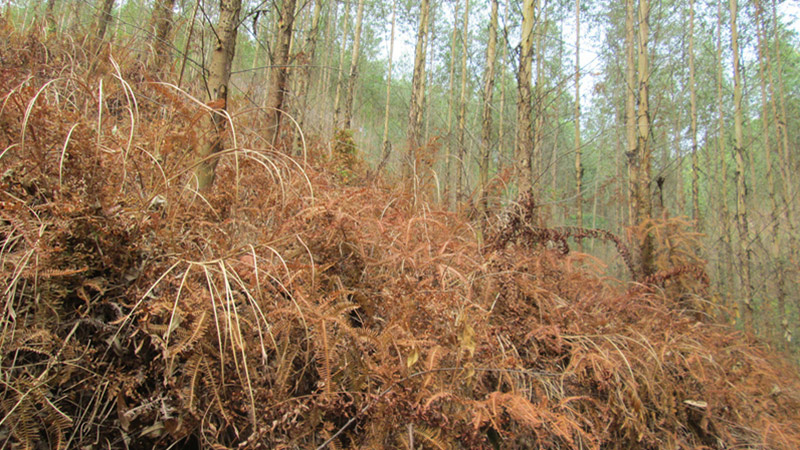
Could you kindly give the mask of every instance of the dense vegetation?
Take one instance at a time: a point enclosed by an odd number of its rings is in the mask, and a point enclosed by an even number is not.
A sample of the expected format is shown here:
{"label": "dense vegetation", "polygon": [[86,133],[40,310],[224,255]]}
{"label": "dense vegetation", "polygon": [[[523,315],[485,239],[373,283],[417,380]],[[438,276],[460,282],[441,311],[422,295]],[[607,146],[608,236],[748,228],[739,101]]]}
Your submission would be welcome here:
{"label": "dense vegetation", "polygon": [[[764,81],[763,100],[750,87],[744,107],[721,103],[724,111],[748,114],[739,137],[747,137],[746,179],[773,187],[747,194],[748,238],[737,238],[734,178],[722,175],[737,163],[726,142],[739,132],[717,125],[716,89],[736,91],[725,77],[716,79],[715,44],[698,31],[697,85],[694,114],[681,107],[689,74],[667,64],[682,31],[662,3],[650,19],[658,37],[652,49],[652,154],[651,213],[637,222],[625,168],[626,108],[623,40],[625,3],[577,6],[611,43],[589,107],[581,113],[565,83],[576,75],[560,40],[569,4],[524,2],[535,9],[530,136],[530,193],[522,188],[518,131],[515,51],[506,42],[520,36],[522,14],[510,8],[499,28],[495,84],[483,83],[486,5],[429,4],[426,21],[416,6],[398,4],[394,14],[378,2],[337,3],[246,2],[230,21],[236,50],[226,45],[224,11],[236,1],[84,3],[50,1],[7,4],[0,18],[0,284],[0,448],[298,448],[796,449],[800,444],[800,384],[791,337],[798,326],[792,166],[797,80],[795,39],[776,22],[745,22],[781,56],[768,67],[744,51],[747,82]],[[388,84],[379,52],[379,31],[391,21],[428,25],[419,49],[429,47],[427,72],[418,66]],[[361,56],[335,30],[348,24],[361,35]],[[460,46],[444,16],[464,19],[472,18]],[[764,96],[783,64],[782,98]],[[465,68],[459,99],[450,61]],[[229,80],[214,67],[230,48]],[[698,23],[718,13],[707,5],[698,5]],[[445,155],[464,162],[449,178]],[[486,135],[484,104],[495,102]],[[749,298],[742,264],[752,264]],[[693,153],[688,128],[703,137]],[[338,60],[352,69],[320,71]]]}

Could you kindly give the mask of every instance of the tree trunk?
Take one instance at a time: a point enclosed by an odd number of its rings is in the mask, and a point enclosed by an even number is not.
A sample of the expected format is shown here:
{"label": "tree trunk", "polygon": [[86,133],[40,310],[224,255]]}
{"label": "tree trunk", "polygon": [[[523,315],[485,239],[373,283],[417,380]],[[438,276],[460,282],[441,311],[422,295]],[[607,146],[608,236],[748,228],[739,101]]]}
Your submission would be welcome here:
{"label": "tree trunk", "polygon": [[[231,64],[234,57],[238,23],[241,6],[241,0],[220,0],[220,12],[216,35],[217,39],[211,57],[208,82],[209,90],[208,94],[210,103],[216,109],[224,111],[227,107],[228,87],[231,71]],[[202,146],[197,151],[198,164],[195,172],[198,188],[203,191],[212,185],[215,177],[215,170],[218,160],[215,156],[221,149],[227,121],[223,114],[216,112],[210,114],[205,122],[204,127],[208,136]]]}
{"label": "tree trunk", "polygon": [[153,13],[153,24],[155,28],[153,38],[153,46],[155,54],[152,68],[156,73],[160,73],[163,69],[170,56],[170,46],[169,35],[171,31],[173,18],[173,11],[175,4],[175,0],[157,0],[154,6]]}
{"label": "tree trunk", "polygon": [[636,202],[637,198],[635,181],[638,176],[638,166],[636,154],[636,98],[635,81],[636,71],[634,59],[634,51],[636,44],[634,30],[634,0],[626,0],[626,20],[625,24],[626,34],[625,42],[626,50],[626,84],[625,113],[626,135],[626,153],[629,179],[628,186],[628,215],[629,225],[634,225]]}
{"label": "tree trunk", "polygon": [[410,181],[416,193],[416,182],[418,178],[417,169],[417,158],[419,147],[421,146],[422,116],[424,101],[424,87],[426,52],[426,38],[429,20],[429,0],[422,0],[420,7],[420,16],[416,44],[414,69],[412,81],[411,101],[409,113],[408,130],[408,160],[406,166],[406,179]]}
{"label": "tree trunk", "polygon": [[96,24],[95,37],[98,49],[104,39],[107,29],[113,18],[111,14],[114,4],[114,0],[101,0],[102,4],[98,9]]}
{"label": "tree trunk", "polygon": [[722,32],[722,0],[718,0],[717,7],[716,50],[717,85],[718,153],[718,161],[721,174],[720,179],[720,221],[722,225],[722,241],[724,256],[724,269],[725,273],[723,277],[727,285],[722,292],[730,292],[734,291],[733,280],[733,252],[731,234],[729,225],[730,219],[730,214],[727,197],[728,182],[725,139],[725,119],[723,105]]}
{"label": "tree trunk", "polygon": [[328,98],[330,74],[329,62],[333,47],[335,30],[335,23],[337,23],[338,7],[338,2],[332,2],[327,15],[326,21],[325,42],[321,65],[322,75],[318,78],[317,93],[325,98]]}
{"label": "tree trunk", "polygon": [[[576,183],[576,223],[578,227],[583,227],[583,216],[582,205],[583,201],[582,188],[582,178],[583,174],[580,126],[580,27],[580,0],[575,0],[575,6],[576,28],[575,85],[574,122],[575,131],[574,144],[575,159]],[[579,239],[578,246],[581,251],[581,243]]]}
{"label": "tree trunk", "polygon": [[302,131],[307,111],[307,100],[311,94],[309,91],[312,67],[316,59],[316,52],[322,4],[322,0],[315,0],[311,26],[304,47],[304,58],[303,65],[297,85],[297,92],[299,104],[298,107],[299,111],[298,120],[299,127]]}
{"label": "tree trunk", "polygon": [[267,141],[273,145],[277,145],[280,133],[280,126],[283,113],[289,70],[289,64],[296,0],[283,0],[278,15],[279,31],[276,37],[273,66],[269,84],[269,91],[266,105]]}
{"label": "tree trunk", "polygon": [[352,121],[355,89],[358,73],[358,65],[360,41],[364,6],[365,0],[359,0],[357,11],[356,23],[354,33],[348,87],[346,95],[345,105],[344,128],[349,129]]}
{"label": "tree trunk", "polygon": [[695,13],[694,0],[690,0],[689,46],[690,96],[690,117],[691,123],[690,128],[692,147],[691,146],[692,169],[692,216],[695,226],[698,231],[702,230],[699,202],[699,167],[697,151],[698,146],[697,133],[697,101],[696,90],[695,67],[694,40],[694,31]]}
{"label": "tree trunk", "polygon": [[[649,92],[649,84],[650,76],[648,43],[649,35],[649,0],[639,0],[638,11],[638,32],[637,79],[638,91],[637,114],[637,141],[634,159],[635,175],[632,180],[635,187],[634,208],[635,226],[642,232],[643,224],[652,217],[651,178],[651,166]],[[640,278],[651,275],[654,271],[653,260],[653,236],[649,233],[642,233],[638,247],[637,263]]]}
{"label": "tree trunk", "polygon": [[350,0],[346,0],[345,5],[342,40],[336,79],[336,85],[333,109],[334,109],[334,127],[338,127],[340,122],[341,108],[341,99],[342,77],[345,55],[347,47],[347,43],[349,22],[349,18]]}
{"label": "tree trunk", "polygon": [[449,72],[448,101],[447,128],[448,144],[446,145],[445,160],[445,204],[448,209],[452,203],[451,199],[452,195],[451,170],[452,151],[452,115],[454,107],[455,83],[455,60],[456,52],[459,11],[459,0],[456,0],[454,11],[454,23],[451,42],[451,52]]}
{"label": "tree trunk", "polygon": [[391,154],[391,146],[389,140],[389,123],[391,98],[392,69],[395,33],[396,18],[397,0],[393,0],[392,6],[391,33],[388,60],[385,108],[384,117],[384,124],[382,144],[382,157],[379,165],[376,170],[376,174],[381,172],[385,167]]}
{"label": "tree trunk", "polygon": [[467,166],[466,151],[467,142],[466,141],[466,88],[468,75],[467,70],[468,32],[470,4],[470,0],[465,0],[465,8],[463,18],[461,66],[461,86],[457,118],[458,126],[458,149],[456,179],[456,204],[458,205],[465,200],[464,186]]}
{"label": "tree trunk", "polygon": [[491,152],[492,107],[492,105],[495,77],[495,69],[498,19],[498,0],[491,0],[491,8],[489,30],[489,38],[486,56],[486,70],[484,78],[483,107],[482,115],[481,148],[480,165],[479,169],[481,197],[480,198],[480,207],[484,215],[486,214],[488,205],[486,187],[487,189]]}
{"label": "tree trunk", "polygon": [[506,88],[506,70],[508,58],[508,42],[506,41],[508,17],[508,6],[509,0],[506,0],[504,7],[504,22],[503,45],[503,52],[500,66],[501,68],[500,83],[501,81],[498,132],[498,173],[503,170],[504,158],[506,157],[505,132],[505,110]]}
{"label": "tree trunk", "polygon": [[532,168],[531,177],[531,184],[535,185],[542,172],[543,162],[543,157],[544,127],[548,92],[544,89],[545,81],[544,73],[545,71],[545,50],[542,42],[543,37],[547,35],[548,26],[547,9],[543,11],[542,0],[537,0],[534,13],[535,21],[535,51],[536,79],[533,91],[533,150],[531,164]]}
{"label": "tree trunk", "polygon": [[731,20],[730,25],[733,60],[734,94],[734,155],[736,167],[737,221],[739,236],[739,246],[737,258],[741,267],[741,281],[744,306],[744,318],[746,331],[753,332],[753,315],[751,269],[751,254],[750,241],[747,218],[746,199],[747,194],[745,180],[745,156],[743,130],[742,97],[742,83],[740,71],[737,22],[738,8],[737,0],[729,0],[729,4]]}
{"label": "tree trunk", "polygon": [[429,142],[430,136],[430,127],[432,103],[431,104],[428,88],[433,85],[433,69],[435,61],[435,48],[434,44],[436,37],[436,6],[435,2],[429,6],[429,21],[426,39],[427,52],[428,60],[427,64],[428,68],[426,77],[423,81],[423,91],[425,92],[424,101],[424,113],[425,121],[423,142]]}
{"label": "tree trunk", "polygon": [[516,168],[515,173],[518,185],[518,195],[521,200],[533,196],[530,151],[533,142],[531,116],[532,111],[531,96],[532,61],[533,51],[534,0],[523,0],[523,15],[518,76],[517,129],[517,141],[515,149]]}
{"label": "tree trunk", "polygon": [[[769,108],[769,97],[767,86],[766,74],[769,64],[769,51],[765,31],[766,22],[760,0],[754,0],[757,38],[759,86],[760,90],[762,107],[761,114],[761,123],[762,127],[761,138],[767,175],[768,196],[770,203],[770,220],[771,228],[770,239],[772,255],[770,259],[775,261],[775,276],[777,280],[777,313],[776,317],[784,337],[790,336],[786,314],[786,282],[785,278],[786,272],[782,262],[781,245],[779,231],[779,208],[776,196],[772,157],[772,148],[770,143]],[[785,344],[782,338],[780,343]]]}

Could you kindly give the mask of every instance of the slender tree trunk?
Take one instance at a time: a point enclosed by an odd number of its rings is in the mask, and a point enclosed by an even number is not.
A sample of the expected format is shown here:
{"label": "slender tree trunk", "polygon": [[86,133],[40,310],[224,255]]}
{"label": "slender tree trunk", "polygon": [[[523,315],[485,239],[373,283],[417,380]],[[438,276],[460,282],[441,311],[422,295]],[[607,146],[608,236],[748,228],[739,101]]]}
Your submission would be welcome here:
{"label": "slender tree trunk", "polygon": [[184,49],[179,74],[177,86],[181,88],[184,75],[185,71],[186,64],[190,51],[190,47],[192,40],[197,15],[201,0],[196,0],[193,10],[192,18],[190,22],[190,26],[187,34],[187,38]]}
{"label": "slender tree trunk", "polygon": [[385,167],[391,154],[391,146],[389,140],[389,123],[391,99],[392,70],[394,46],[396,18],[397,0],[393,0],[392,7],[391,30],[389,53],[387,67],[386,100],[385,102],[384,123],[382,145],[382,157],[376,173],[380,173]]}
{"label": "slender tree trunk", "polygon": [[[296,90],[299,104],[298,125],[301,130],[303,130],[308,107],[308,99],[311,95],[309,86],[310,86],[312,67],[316,59],[318,35],[319,35],[319,25],[321,14],[322,0],[315,0],[310,29],[304,45],[303,53],[304,57],[302,62],[298,60],[297,64],[303,64],[297,83]],[[298,149],[302,144],[298,135],[295,140],[299,142],[295,144]]]}
{"label": "slender tree trunk", "polygon": [[[506,79],[508,55],[508,42],[506,41],[507,31],[507,26],[505,26],[503,36],[503,51],[501,59],[501,73],[500,78],[501,86],[499,111],[498,136],[498,173],[503,170],[504,158],[506,157],[505,132],[505,110],[506,88]],[[509,0],[506,0],[504,7],[504,25],[508,23],[508,6]],[[513,161],[513,154],[511,159]]]}
{"label": "slender tree trunk", "polygon": [[488,179],[491,151],[492,107],[492,103],[495,78],[495,69],[498,19],[498,0],[491,0],[491,8],[489,30],[489,38],[486,56],[486,70],[484,78],[483,107],[482,116],[481,147],[480,166],[479,170],[481,195],[480,200],[480,208],[485,216],[488,207],[486,190],[488,183]]}
{"label": "slender tree trunk", "polygon": [[412,81],[411,102],[409,113],[408,132],[408,163],[406,167],[406,179],[412,182],[416,193],[417,168],[417,157],[419,148],[421,144],[422,114],[424,102],[424,93],[423,84],[425,76],[426,37],[428,29],[429,15],[429,0],[422,0],[420,7],[420,19],[417,34],[414,69]]}
{"label": "slender tree trunk", "polygon": [[[761,139],[767,173],[768,196],[770,201],[770,217],[771,231],[770,235],[772,255],[770,259],[776,262],[775,275],[777,279],[777,320],[785,338],[790,335],[786,313],[786,282],[785,278],[786,272],[782,262],[781,245],[779,234],[779,208],[776,196],[772,157],[772,148],[770,144],[769,105],[766,75],[769,64],[769,52],[765,30],[766,23],[760,0],[754,0],[757,37],[757,42],[759,61],[758,69],[762,108],[761,113],[761,120],[762,128]],[[779,340],[784,344],[783,339]]]}
{"label": "slender tree trunk", "polygon": [[626,34],[625,42],[626,50],[626,83],[625,112],[626,136],[626,153],[628,165],[628,217],[630,226],[635,224],[635,210],[637,206],[636,182],[639,170],[636,147],[636,92],[635,83],[636,69],[634,59],[635,48],[634,17],[634,0],[626,0],[626,20],[625,24]]}
{"label": "slender tree trunk", "polygon": [[[575,130],[574,144],[576,179],[576,222],[578,227],[583,227],[583,214],[582,205],[583,201],[582,188],[582,179],[583,175],[582,156],[580,128],[580,34],[580,0],[575,0],[576,29],[575,82],[574,124]],[[581,244],[579,240],[578,244],[580,249]]]}
{"label": "slender tree trunk", "polygon": [[[228,86],[231,73],[231,65],[235,52],[237,28],[241,6],[241,0],[221,0],[219,20],[217,27],[216,41],[209,66],[208,86],[210,90],[209,95],[209,101],[218,110],[224,111],[227,107],[228,91]],[[198,188],[202,190],[208,189],[213,183],[215,176],[215,170],[218,160],[214,155],[221,150],[227,122],[223,115],[215,112],[209,115],[204,127],[208,136],[202,146],[198,148],[197,154],[198,164],[195,172]]]}
{"label": "slender tree trunk", "polygon": [[342,41],[336,80],[336,86],[334,100],[334,123],[335,127],[339,127],[341,112],[341,98],[342,78],[345,56],[347,48],[347,44],[349,21],[350,0],[346,0],[344,6],[345,8],[344,15]]}
{"label": "slender tree trunk", "polygon": [[532,176],[530,150],[533,143],[531,116],[532,111],[531,98],[531,86],[533,47],[534,0],[524,0],[522,8],[523,15],[518,76],[517,131],[517,141],[515,149],[516,168],[515,173],[518,185],[518,194],[521,199],[532,197],[533,193],[531,180]]}
{"label": "slender tree trunk", "polygon": [[741,269],[741,281],[743,293],[745,329],[749,332],[753,332],[753,317],[751,267],[751,253],[746,204],[747,198],[745,179],[745,156],[743,130],[742,97],[742,83],[740,71],[737,22],[738,8],[737,0],[729,0],[730,16],[731,44],[733,56],[734,98],[734,156],[736,165],[737,223],[739,234],[739,247],[738,258]]}
{"label": "slender tree trunk", "polygon": [[280,128],[283,112],[289,72],[290,49],[292,45],[292,36],[295,14],[296,0],[283,0],[279,12],[279,31],[275,39],[273,68],[271,74],[265,114],[267,127],[266,133],[267,139],[273,146],[277,145],[280,133]]}
{"label": "slender tree trunk", "polygon": [[[649,37],[649,0],[639,0],[638,11],[637,81],[638,89],[637,120],[637,139],[635,161],[636,169],[636,177],[632,180],[635,187],[634,215],[635,219],[634,225],[641,230],[644,225],[652,216],[651,179],[651,150],[650,146],[651,138],[649,100],[649,85],[650,75],[648,41]],[[640,277],[646,277],[654,272],[653,259],[653,236],[649,233],[641,233],[638,249],[638,267]]]}
{"label": "slender tree trunk", "polygon": [[546,36],[548,27],[547,10],[542,11],[543,9],[541,0],[537,0],[534,13],[535,21],[535,50],[536,80],[534,86],[533,99],[533,112],[534,116],[533,125],[533,144],[531,180],[532,185],[535,185],[542,172],[543,162],[542,150],[544,139],[544,128],[547,100],[547,93],[544,88],[545,81],[544,72],[545,63],[544,52],[543,37]]}
{"label": "slender tree trunk", "polygon": [[423,142],[428,142],[430,138],[430,127],[432,103],[429,99],[433,96],[429,94],[428,88],[434,85],[433,80],[434,75],[433,70],[435,62],[435,48],[434,44],[436,37],[435,31],[436,17],[436,3],[430,4],[429,19],[429,27],[426,37],[426,41],[428,60],[428,66],[427,75],[423,82],[423,90],[425,93],[424,100],[424,112],[425,122]]}
{"label": "slender tree trunk", "polygon": [[[722,29],[722,0],[718,0],[717,7],[716,52],[717,84],[718,156],[721,175],[719,192],[720,198],[720,221],[722,225],[722,240],[724,255],[724,278],[727,284],[722,292],[730,292],[734,291],[733,280],[733,251],[730,227],[730,213],[727,196],[728,184],[726,153],[726,145],[725,118],[723,106]],[[739,303],[735,303],[737,310]],[[725,301],[730,305],[731,301]]]}
{"label": "slender tree trunk", "polygon": [[98,9],[96,24],[95,38],[98,46],[101,44],[105,37],[107,29],[113,18],[111,14],[114,6],[114,0],[100,0],[102,4]]}
{"label": "slender tree trunk", "polygon": [[364,7],[365,0],[359,0],[356,19],[353,41],[348,87],[346,95],[345,105],[344,128],[349,129],[351,125],[353,113],[354,99],[356,83],[358,75],[358,65],[360,41],[362,24]]}
{"label": "slender tree trunk", "polygon": [[794,189],[795,184],[791,168],[795,167],[792,158],[787,122],[786,98],[784,84],[783,74],[782,53],[780,48],[779,29],[775,1],[773,0],[772,10],[773,16],[773,25],[774,35],[773,35],[776,71],[777,76],[778,94],[778,98],[780,106],[780,116],[778,122],[781,132],[780,140],[782,148],[782,164],[786,169],[783,182],[784,188],[784,197],[787,204],[787,224],[790,230],[790,236],[794,236],[794,222],[793,217],[796,203],[791,200],[795,198]]}
{"label": "slender tree trunk", "polygon": [[467,166],[466,149],[467,144],[466,139],[466,88],[468,76],[467,71],[468,29],[470,5],[470,0],[465,0],[465,7],[463,19],[461,71],[461,86],[457,119],[458,125],[458,148],[456,182],[456,203],[459,204],[465,200],[464,186]]}
{"label": "slender tree trunk", "polygon": [[331,69],[330,71],[329,63],[335,38],[333,35],[335,32],[335,23],[337,22],[338,8],[338,2],[332,2],[327,18],[326,22],[325,41],[324,50],[322,57],[322,75],[318,80],[317,92],[322,96],[327,97],[329,92],[329,84]]}
{"label": "slender tree trunk", "polygon": [[153,37],[153,46],[155,54],[153,65],[153,70],[158,73],[162,71],[170,56],[170,46],[169,36],[171,31],[173,19],[173,11],[175,4],[175,0],[159,0],[154,4],[153,17],[153,22],[155,29]]}
{"label": "slender tree trunk", "polygon": [[[796,163],[792,157],[789,135],[786,102],[786,97],[784,85],[781,41],[779,34],[780,29],[777,17],[776,0],[772,1],[773,37],[776,70],[770,68],[770,76],[773,80],[773,71],[777,76],[777,95],[780,107],[780,112],[773,106],[773,113],[779,134],[778,140],[781,149],[779,153],[781,160],[780,166],[784,169],[781,172],[783,189],[784,211],[784,220],[788,238],[789,258],[794,261],[798,260],[798,246],[795,224],[795,218],[797,201],[795,201],[795,184],[793,176]],[[800,296],[795,296],[796,308],[800,310]],[[771,81],[772,89],[773,105],[775,96],[774,81]]]}
{"label": "slender tree trunk", "polygon": [[694,45],[694,33],[695,11],[694,0],[690,0],[689,46],[690,94],[690,117],[691,123],[690,127],[691,139],[692,183],[692,217],[697,231],[702,230],[699,202],[699,167],[697,151],[698,147],[697,132],[697,106]]}
{"label": "slender tree trunk", "polygon": [[451,45],[449,74],[447,128],[448,143],[446,147],[445,160],[445,199],[446,207],[449,208],[452,203],[452,174],[451,165],[452,155],[452,114],[454,109],[455,81],[455,60],[457,48],[458,25],[459,11],[459,0],[456,0],[454,11],[454,23],[451,41]]}

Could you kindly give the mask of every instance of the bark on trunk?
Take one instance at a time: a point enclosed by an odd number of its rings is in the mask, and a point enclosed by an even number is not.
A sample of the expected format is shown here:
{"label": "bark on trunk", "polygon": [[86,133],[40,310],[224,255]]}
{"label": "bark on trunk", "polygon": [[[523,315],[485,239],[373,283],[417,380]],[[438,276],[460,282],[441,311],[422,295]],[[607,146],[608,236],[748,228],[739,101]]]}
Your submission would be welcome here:
{"label": "bark on trunk", "polygon": [[694,31],[695,13],[694,0],[690,0],[689,46],[690,94],[691,145],[692,171],[692,215],[695,226],[698,231],[702,230],[699,202],[699,167],[697,151],[698,146],[697,133],[697,107],[694,46]]}
{"label": "bark on trunk", "polygon": [[112,20],[111,12],[112,12],[114,4],[114,0],[101,0],[102,4],[98,9],[95,36],[97,44],[98,48],[104,39],[107,29]]}
{"label": "bark on trunk", "polygon": [[397,0],[394,0],[392,4],[391,34],[387,67],[387,76],[386,93],[384,117],[384,123],[382,143],[382,157],[379,165],[376,170],[376,174],[381,172],[385,167],[391,154],[391,146],[389,140],[389,123],[391,98],[392,69],[395,33],[396,18]]}
{"label": "bark on trunk", "polygon": [[531,86],[533,50],[534,0],[523,0],[523,15],[518,76],[517,129],[517,141],[515,150],[516,168],[515,173],[518,186],[518,195],[521,200],[533,195],[531,180],[532,176],[531,166],[532,128],[531,115],[532,111],[531,98]]}
{"label": "bark on trunk", "polygon": [[[725,262],[723,266],[725,272],[723,278],[727,285],[721,291],[730,292],[734,291],[733,280],[733,252],[730,225],[730,214],[727,197],[728,185],[727,164],[725,156],[726,152],[725,137],[725,120],[723,104],[722,38],[722,0],[718,0],[717,8],[716,50],[717,84],[717,97],[718,141],[718,160],[720,172],[720,221],[722,225],[722,242]],[[726,300],[727,306],[731,306],[730,295]],[[738,308],[738,302],[735,307]]]}
{"label": "bark on trunk", "polygon": [[347,129],[351,128],[353,112],[355,90],[358,73],[358,63],[360,47],[360,40],[365,0],[359,0],[357,11],[356,23],[354,33],[348,86],[345,103],[344,128]]}
{"label": "bark on trunk", "polygon": [[[768,195],[770,202],[770,217],[771,229],[770,238],[771,242],[772,258],[775,262],[775,275],[777,279],[777,312],[776,316],[779,327],[782,331],[783,337],[790,336],[786,314],[786,270],[782,263],[781,246],[779,231],[779,209],[776,194],[772,158],[772,149],[770,141],[769,110],[769,105],[766,75],[769,63],[769,51],[765,34],[765,20],[760,0],[754,0],[759,62],[758,69],[762,108],[761,114],[762,130],[761,137],[767,174]],[[778,339],[783,345],[787,343],[782,339]]]}
{"label": "bark on trunk", "polygon": [[459,0],[456,0],[454,11],[454,23],[451,41],[448,95],[447,130],[448,142],[446,146],[445,155],[445,206],[449,209],[452,202],[452,161],[453,153],[452,149],[453,145],[452,134],[452,115],[454,107],[455,67],[455,60],[458,31],[459,5]]}
{"label": "bark on trunk", "polygon": [[498,0],[491,0],[491,8],[489,30],[489,38],[486,56],[486,70],[484,78],[483,103],[481,138],[481,151],[479,172],[481,193],[479,205],[485,216],[488,206],[486,189],[488,184],[488,178],[491,154],[492,105],[495,77],[496,46],[497,42],[498,10]]}
{"label": "bark on trunk", "polygon": [[343,72],[345,55],[347,47],[347,43],[349,23],[349,18],[350,0],[346,0],[344,7],[345,8],[344,15],[342,39],[341,47],[339,57],[339,61],[336,79],[336,86],[334,100],[334,127],[338,127],[340,122],[341,110],[341,99],[342,77]]}
{"label": "bark on trunk", "polygon": [[[582,188],[582,178],[583,174],[582,157],[580,126],[580,0],[575,0],[576,30],[576,43],[575,74],[575,92],[574,115],[575,136],[574,139],[575,164],[576,202],[576,222],[578,227],[583,227],[583,216],[582,205],[583,201]],[[579,251],[583,249],[580,240],[578,241]]]}
{"label": "bark on trunk", "polygon": [[416,193],[417,167],[417,154],[421,144],[422,116],[424,97],[423,81],[425,77],[426,47],[425,42],[428,28],[429,16],[429,0],[422,0],[420,7],[420,16],[417,34],[414,69],[412,81],[411,102],[409,111],[408,130],[408,143],[407,162],[405,166],[405,178],[411,182]]}
{"label": "bark on trunk", "polygon": [[463,19],[462,42],[461,69],[461,85],[457,118],[458,126],[458,153],[456,163],[456,204],[458,205],[465,200],[464,184],[465,182],[467,161],[466,156],[466,87],[468,75],[467,70],[468,32],[470,4],[470,0],[465,0],[465,7]]}
{"label": "bark on trunk", "polygon": [[287,89],[287,82],[289,78],[289,64],[296,0],[283,0],[278,17],[279,30],[276,40],[273,65],[270,78],[269,89],[266,106],[267,139],[273,146],[277,144],[280,134],[280,128],[284,107],[284,101]]}
{"label": "bark on trunk", "polygon": [[740,71],[737,22],[738,8],[737,0],[729,0],[731,41],[733,58],[734,96],[734,155],[736,167],[737,225],[739,236],[738,258],[741,269],[740,275],[744,307],[744,321],[745,329],[749,332],[753,332],[753,317],[754,309],[752,303],[751,258],[751,253],[746,204],[747,198],[745,179],[745,156],[743,130],[742,95],[742,84]]}
{"label": "bark on trunk", "polygon": [[[220,14],[217,29],[216,40],[209,67],[208,88],[209,104],[219,111],[223,111],[227,108],[228,87],[231,71],[231,65],[235,51],[235,47],[241,0],[220,0]],[[227,122],[222,114],[216,112],[210,114],[204,124],[207,135],[204,142],[198,149],[197,154],[198,164],[195,172],[198,188],[203,190],[212,186],[215,176],[215,170],[218,160],[215,156],[222,148],[222,144]]]}
{"label": "bark on trunk", "polygon": [[160,73],[163,69],[169,58],[171,45],[170,46],[169,36],[172,28],[173,16],[173,11],[175,4],[175,0],[159,0],[154,4],[153,17],[154,32],[153,37],[154,58],[152,68],[156,73]]}
{"label": "bark on trunk", "polygon": [[[650,140],[651,136],[649,102],[649,84],[650,76],[648,43],[649,35],[649,0],[639,0],[638,11],[638,30],[637,83],[638,87],[637,118],[637,139],[635,161],[636,175],[633,181],[635,188],[634,214],[635,218],[634,225],[641,229],[644,223],[652,217],[651,176],[651,155]],[[649,233],[642,233],[638,247],[638,268],[640,277],[650,276],[654,271],[653,260],[653,236]]]}
{"label": "bark on trunk", "polygon": [[626,34],[625,42],[626,48],[626,94],[625,103],[626,133],[626,152],[628,171],[628,222],[631,226],[635,224],[636,192],[636,183],[638,167],[636,155],[636,100],[635,77],[636,71],[634,59],[635,48],[634,17],[634,0],[626,0],[626,20],[625,24]]}

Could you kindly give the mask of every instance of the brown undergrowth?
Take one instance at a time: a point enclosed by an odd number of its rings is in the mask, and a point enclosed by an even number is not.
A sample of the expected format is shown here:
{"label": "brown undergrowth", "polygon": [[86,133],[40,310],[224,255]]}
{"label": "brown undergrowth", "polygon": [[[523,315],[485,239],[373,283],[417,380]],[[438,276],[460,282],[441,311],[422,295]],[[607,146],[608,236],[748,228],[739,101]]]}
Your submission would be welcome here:
{"label": "brown undergrowth", "polygon": [[[686,251],[693,244],[676,240],[660,262],[663,271],[644,283],[623,287],[602,275],[602,262],[569,251],[566,238],[600,238],[612,242],[626,259],[624,242],[603,232],[577,229],[547,230],[530,227],[531,203],[490,226],[483,246],[468,222],[404,192],[378,183],[359,183],[360,167],[340,158],[323,158],[325,143],[307,136],[306,157],[293,160],[259,140],[260,112],[231,107],[236,147],[224,152],[214,190],[198,194],[192,187],[191,146],[204,136],[197,126],[204,111],[185,91],[150,81],[115,48],[92,74],[79,54],[36,35],[18,36],[6,28],[0,58],[0,125],[2,312],[0,327],[0,448],[412,448],[567,448],[607,449],[752,448],[795,449],[800,443],[800,384],[794,370],[769,356],[766,348],[702,315],[704,275]],[[654,224],[653,234],[669,226]]]}

